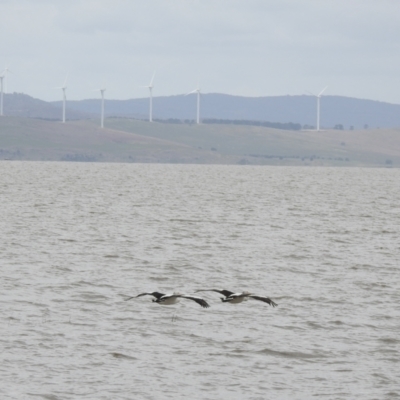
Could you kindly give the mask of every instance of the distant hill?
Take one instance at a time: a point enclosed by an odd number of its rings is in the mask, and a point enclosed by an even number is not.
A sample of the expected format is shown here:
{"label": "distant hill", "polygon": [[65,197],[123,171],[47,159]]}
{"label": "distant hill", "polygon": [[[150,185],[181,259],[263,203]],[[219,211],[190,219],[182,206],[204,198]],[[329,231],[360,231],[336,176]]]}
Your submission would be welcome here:
{"label": "distant hill", "polygon": [[[220,94],[202,94],[201,99],[201,118],[210,119],[268,121],[274,123],[291,123],[312,126],[316,126],[316,99],[312,96],[243,97]],[[331,128],[337,125],[343,125],[345,129],[350,129],[351,125],[355,129],[363,129],[366,125],[371,128],[383,127],[382,128],[400,127],[400,105],[368,100],[337,96],[322,96],[321,101],[321,127]],[[196,116],[196,95],[178,96],[153,97],[153,117],[161,119],[187,119],[194,120]],[[146,97],[141,99],[121,100],[106,100],[105,108],[107,116],[114,116],[144,119],[148,118],[149,101]],[[84,113],[99,114],[100,106],[100,99],[67,102],[69,109],[73,109]],[[60,108],[62,102],[53,103]]]}
{"label": "distant hill", "polygon": [[[312,96],[243,97],[220,94],[202,94],[201,99],[201,118],[205,120],[218,120],[224,123],[229,121],[266,122],[277,124],[288,124],[312,127],[316,125],[316,99]],[[321,101],[321,127],[328,129],[340,124],[346,129],[362,129],[366,126],[370,128],[391,128],[400,127],[400,105],[338,96],[322,96]],[[15,93],[5,95],[4,102],[4,109],[5,115],[57,120],[61,119],[62,102],[47,102],[33,98],[24,94]],[[164,120],[172,119],[193,121],[196,116],[196,95],[192,94],[188,96],[176,96],[154,97],[153,102],[153,118]],[[105,112],[107,116],[143,119],[148,119],[149,102],[148,98],[126,100],[115,100],[105,99]],[[99,118],[100,110],[100,99],[90,99],[78,101],[67,101],[67,119],[71,120],[93,118]]]}
{"label": "distant hill", "polygon": [[[62,109],[59,105],[37,99],[22,93],[14,93],[12,94],[4,94],[4,115],[9,116],[13,116],[44,119],[56,121],[62,119]],[[88,113],[87,113],[72,109],[68,109],[68,119],[73,120],[84,119],[94,117]]]}

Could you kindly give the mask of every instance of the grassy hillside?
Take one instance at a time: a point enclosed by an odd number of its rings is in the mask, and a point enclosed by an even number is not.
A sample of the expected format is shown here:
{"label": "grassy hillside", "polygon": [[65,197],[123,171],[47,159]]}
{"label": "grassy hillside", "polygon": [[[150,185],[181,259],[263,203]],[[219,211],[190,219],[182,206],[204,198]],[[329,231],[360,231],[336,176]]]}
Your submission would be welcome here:
{"label": "grassy hillside", "polygon": [[400,165],[400,129],[379,129],[346,131],[330,130],[321,132],[309,131],[286,131],[269,128],[232,125],[192,125],[151,123],[125,119],[109,119],[106,124],[114,129],[129,132],[134,132],[147,137],[154,137],[179,143],[196,148],[216,151],[222,155],[227,155],[235,157],[252,164],[269,164],[302,165],[306,164],[341,165],[390,165],[389,160],[395,165]]}
{"label": "grassy hillside", "polygon": [[75,121],[64,124],[55,122],[14,117],[0,118],[0,159],[48,160],[121,162],[158,162],[203,163],[214,162],[219,163],[221,158],[219,154],[193,149],[183,144],[137,134],[107,128],[102,130],[92,121]]}
{"label": "grassy hillside", "polygon": [[379,130],[307,132],[277,130],[269,128],[232,125],[186,125],[182,124],[150,123],[136,120],[111,118],[105,121],[106,129],[100,129],[97,121],[90,120],[62,123],[16,117],[1,117],[0,122],[0,159],[47,160],[120,162],[206,163],[243,164],[300,165],[377,166],[400,166],[400,130]]}

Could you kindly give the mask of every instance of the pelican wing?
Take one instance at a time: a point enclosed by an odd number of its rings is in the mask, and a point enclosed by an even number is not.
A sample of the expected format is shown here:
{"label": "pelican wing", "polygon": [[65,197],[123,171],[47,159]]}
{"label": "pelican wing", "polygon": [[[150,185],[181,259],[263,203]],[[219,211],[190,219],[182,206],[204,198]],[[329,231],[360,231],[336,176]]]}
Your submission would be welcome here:
{"label": "pelican wing", "polygon": [[192,300],[199,304],[200,306],[204,308],[208,308],[210,307],[209,305],[203,298],[195,296],[181,295],[179,297]]}
{"label": "pelican wing", "polygon": [[253,298],[253,299],[268,303],[270,305],[273,307],[275,307],[278,305],[275,302],[270,299],[271,298],[260,296],[250,295],[247,297]]}
{"label": "pelican wing", "polygon": [[142,293],[136,296],[129,297],[128,299],[125,299],[125,301],[131,300],[131,299],[147,295],[150,295],[156,298],[157,300],[164,296],[165,296],[165,294],[157,292],[153,292],[151,293]]}
{"label": "pelican wing", "polygon": [[202,292],[211,291],[219,293],[226,297],[228,297],[235,293],[227,290],[208,289],[204,289],[206,290],[197,290],[196,293],[198,292]]}

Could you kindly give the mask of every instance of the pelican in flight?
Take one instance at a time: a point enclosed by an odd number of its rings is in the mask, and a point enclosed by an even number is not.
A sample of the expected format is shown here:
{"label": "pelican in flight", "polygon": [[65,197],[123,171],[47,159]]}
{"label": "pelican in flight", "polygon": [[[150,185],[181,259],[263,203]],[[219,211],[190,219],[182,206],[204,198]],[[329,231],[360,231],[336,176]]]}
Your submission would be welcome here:
{"label": "pelican in flight", "polygon": [[204,290],[197,290],[196,293],[199,292],[204,292],[209,291],[216,292],[221,294],[226,297],[220,299],[223,302],[228,302],[234,304],[240,303],[249,298],[250,298],[261,301],[267,303],[273,307],[277,307],[277,304],[269,298],[267,297],[254,295],[247,291],[244,291],[240,293],[235,293],[228,290],[206,289]]}
{"label": "pelican in flight", "polygon": [[175,292],[171,294],[166,294],[158,292],[154,292],[150,293],[142,293],[136,296],[129,297],[126,301],[143,296],[148,295],[155,297],[152,301],[157,303],[161,305],[172,305],[178,302],[180,298],[189,299],[194,301],[202,307],[205,308],[209,308],[209,305],[203,298],[195,296],[186,295],[179,293]]}

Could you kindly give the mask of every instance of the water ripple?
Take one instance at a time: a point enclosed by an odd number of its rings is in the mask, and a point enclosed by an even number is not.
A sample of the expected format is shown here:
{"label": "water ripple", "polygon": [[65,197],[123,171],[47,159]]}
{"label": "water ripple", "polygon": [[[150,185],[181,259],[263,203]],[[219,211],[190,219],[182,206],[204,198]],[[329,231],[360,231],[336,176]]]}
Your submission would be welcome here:
{"label": "water ripple", "polygon": [[[400,313],[399,230],[400,171],[393,169],[290,168],[215,166],[3,162],[1,179],[0,244],[2,266],[0,365],[2,398],[87,399],[165,399],[190,398],[214,400],[223,398],[278,399],[319,397],[333,399],[398,398],[400,342],[398,337]],[[234,291],[250,290],[278,302],[276,309],[256,300],[235,304],[222,303],[217,293],[202,292],[211,307],[206,310],[188,300],[171,307],[153,303],[150,297],[124,301],[129,296],[148,291],[193,293],[198,289],[223,288]]]}

